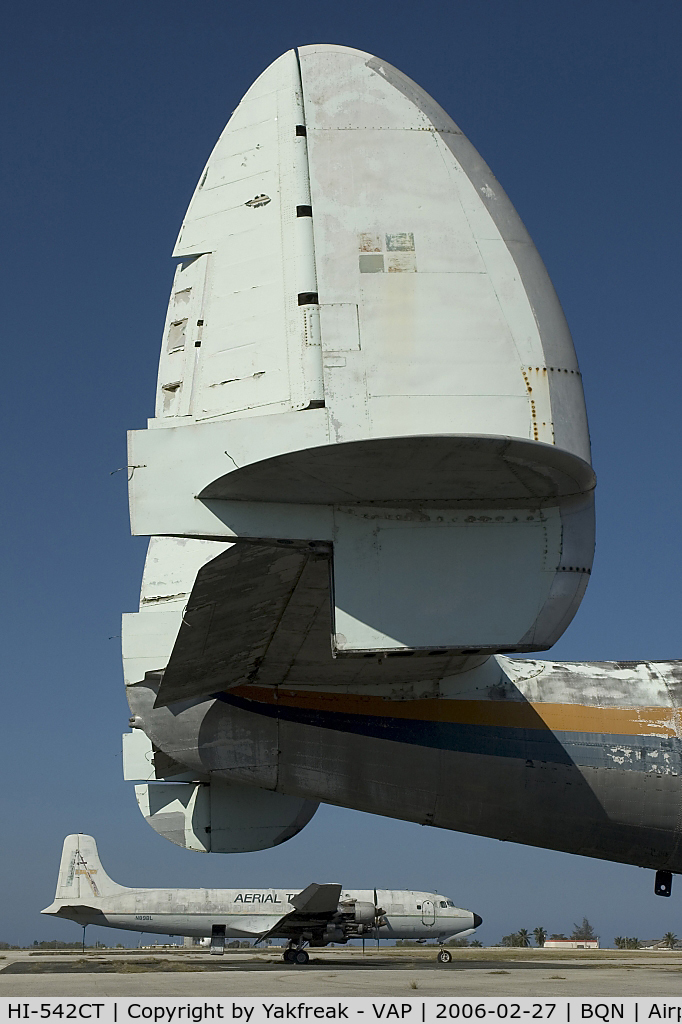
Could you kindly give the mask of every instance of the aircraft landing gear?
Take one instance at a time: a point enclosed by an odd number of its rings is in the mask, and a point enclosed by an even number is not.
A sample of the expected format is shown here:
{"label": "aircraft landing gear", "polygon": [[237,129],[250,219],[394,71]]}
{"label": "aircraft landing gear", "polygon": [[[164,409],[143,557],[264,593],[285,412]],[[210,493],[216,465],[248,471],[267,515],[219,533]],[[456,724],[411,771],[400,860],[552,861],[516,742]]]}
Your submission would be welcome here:
{"label": "aircraft landing gear", "polygon": [[672,888],[672,872],[665,870],[656,871],[654,891],[657,896],[670,897]]}
{"label": "aircraft landing gear", "polygon": [[283,960],[288,963],[295,963],[299,965],[306,965],[309,961],[309,954],[301,947],[290,946],[283,952]]}
{"label": "aircraft landing gear", "polygon": [[439,963],[450,963],[452,960],[452,955],[449,951],[445,949],[441,949],[438,954],[437,959]]}

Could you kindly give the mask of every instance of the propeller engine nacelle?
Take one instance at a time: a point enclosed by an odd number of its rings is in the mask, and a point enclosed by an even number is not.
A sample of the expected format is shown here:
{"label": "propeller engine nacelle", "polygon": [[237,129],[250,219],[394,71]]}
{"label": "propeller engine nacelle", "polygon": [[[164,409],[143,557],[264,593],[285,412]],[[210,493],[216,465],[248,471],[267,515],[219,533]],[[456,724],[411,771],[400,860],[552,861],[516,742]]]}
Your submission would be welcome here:
{"label": "propeller engine nacelle", "polygon": [[[385,922],[383,917],[384,911],[374,904],[367,901],[349,900],[339,904],[338,911],[339,922],[346,936],[359,936],[371,934]],[[338,941],[333,939],[329,941]]]}
{"label": "propeller engine nacelle", "polygon": [[353,920],[357,924],[374,926],[377,910],[373,903],[356,901],[354,904],[354,913]]}

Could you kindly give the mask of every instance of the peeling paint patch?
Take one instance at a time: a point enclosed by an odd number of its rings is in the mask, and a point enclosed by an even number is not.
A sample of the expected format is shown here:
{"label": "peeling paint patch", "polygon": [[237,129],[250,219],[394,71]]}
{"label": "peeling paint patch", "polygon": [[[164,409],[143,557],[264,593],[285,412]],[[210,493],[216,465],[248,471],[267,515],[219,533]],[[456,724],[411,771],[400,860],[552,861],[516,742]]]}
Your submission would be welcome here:
{"label": "peeling paint patch", "polygon": [[253,208],[259,208],[264,206],[271,202],[270,197],[264,194],[260,194],[245,203],[246,206]]}

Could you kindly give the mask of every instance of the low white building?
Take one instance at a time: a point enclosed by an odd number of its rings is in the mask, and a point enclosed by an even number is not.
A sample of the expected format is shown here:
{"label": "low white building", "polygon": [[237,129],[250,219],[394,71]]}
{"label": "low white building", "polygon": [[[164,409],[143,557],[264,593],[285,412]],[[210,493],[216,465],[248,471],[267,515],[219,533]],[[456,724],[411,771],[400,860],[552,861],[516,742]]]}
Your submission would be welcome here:
{"label": "low white building", "polygon": [[548,949],[600,949],[598,937],[594,939],[546,939],[543,948]]}

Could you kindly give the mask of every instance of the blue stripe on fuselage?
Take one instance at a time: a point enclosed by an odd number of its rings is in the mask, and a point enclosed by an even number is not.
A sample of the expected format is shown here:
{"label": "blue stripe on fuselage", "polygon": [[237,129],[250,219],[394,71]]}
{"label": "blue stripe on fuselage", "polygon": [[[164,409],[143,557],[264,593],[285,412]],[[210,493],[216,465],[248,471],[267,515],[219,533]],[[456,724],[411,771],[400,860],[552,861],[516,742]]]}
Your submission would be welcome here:
{"label": "blue stripe on fuselage", "polygon": [[568,765],[577,764],[587,767],[604,767],[669,774],[682,771],[681,745],[679,739],[653,736],[600,734],[467,724],[375,716],[269,704],[240,697],[227,692],[215,695],[221,702],[264,716],[316,727],[431,748]]}

